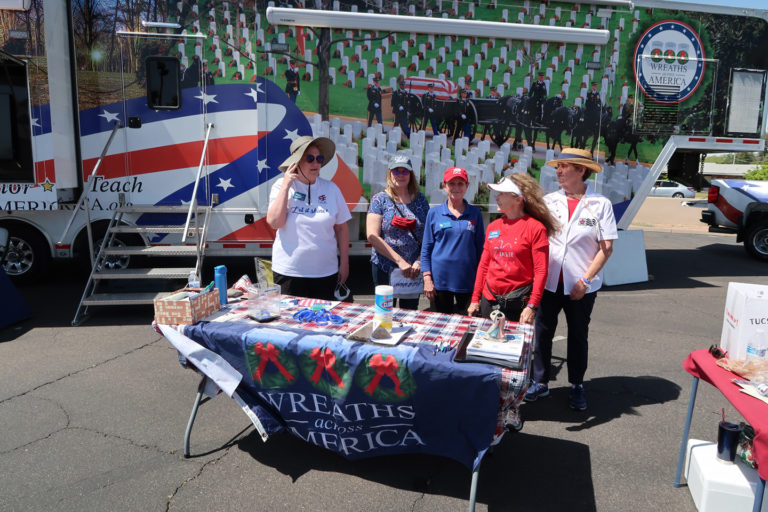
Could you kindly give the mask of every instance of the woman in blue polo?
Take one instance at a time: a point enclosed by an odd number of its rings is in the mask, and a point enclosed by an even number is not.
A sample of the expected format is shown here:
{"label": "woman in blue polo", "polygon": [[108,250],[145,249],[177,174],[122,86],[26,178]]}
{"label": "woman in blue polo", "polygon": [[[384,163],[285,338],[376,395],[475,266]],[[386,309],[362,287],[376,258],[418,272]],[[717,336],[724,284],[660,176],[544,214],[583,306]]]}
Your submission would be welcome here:
{"label": "woman in blue polo", "polygon": [[430,209],[426,220],[422,245],[421,262],[424,278],[424,292],[435,310],[442,313],[466,314],[473,289],[476,271],[482,253],[485,236],[484,226],[480,209],[471,205],[464,199],[468,185],[467,171],[459,167],[451,167],[446,170],[443,177],[443,186],[448,197],[445,202]]}

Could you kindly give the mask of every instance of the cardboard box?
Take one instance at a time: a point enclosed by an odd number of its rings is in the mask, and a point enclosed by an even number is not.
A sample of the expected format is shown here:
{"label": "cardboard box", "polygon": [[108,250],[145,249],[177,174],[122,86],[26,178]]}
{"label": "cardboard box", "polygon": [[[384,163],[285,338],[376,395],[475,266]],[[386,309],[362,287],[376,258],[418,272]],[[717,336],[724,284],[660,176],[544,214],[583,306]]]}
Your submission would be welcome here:
{"label": "cardboard box", "polygon": [[[758,478],[757,471],[738,461],[733,464],[725,464],[717,459],[717,447],[714,443],[693,439],[689,439],[687,447],[687,454],[685,466],[685,477],[694,502],[699,512],[752,512]],[[768,512],[768,499],[764,498],[761,512]]]}
{"label": "cardboard box", "polygon": [[731,282],[728,287],[721,338],[720,347],[727,351],[729,359],[740,360],[746,359],[746,349],[748,341],[754,336],[757,329],[768,331],[768,286],[743,283]]}
{"label": "cardboard box", "polygon": [[[214,289],[206,293],[196,295],[203,290],[200,288],[185,288],[171,293],[167,298],[154,299],[155,321],[159,324],[175,325],[178,324],[191,324],[201,320],[211,315],[220,309],[220,303],[218,289]],[[173,296],[184,292],[189,292],[193,294],[192,296],[174,300]]]}

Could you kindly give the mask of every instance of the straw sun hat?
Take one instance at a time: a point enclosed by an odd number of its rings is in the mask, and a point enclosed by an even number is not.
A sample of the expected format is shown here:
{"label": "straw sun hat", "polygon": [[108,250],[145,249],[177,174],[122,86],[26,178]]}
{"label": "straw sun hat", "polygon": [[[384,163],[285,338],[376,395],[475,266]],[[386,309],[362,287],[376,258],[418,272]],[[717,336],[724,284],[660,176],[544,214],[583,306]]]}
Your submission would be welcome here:
{"label": "straw sun hat", "polygon": [[596,173],[602,171],[602,167],[592,159],[590,152],[586,150],[574,148],[564,148],[558,157],[550,161],[545,164],[556,168],[558,162],[563,162],[582,165]]}
{"label": "straw sun hat", "polygon": [[333,141],[325,137],[302,136],[295,139],[290,146],[290,156],[279,165],[279,170],[285,172],[292,164],[300,161],[311,144],[319,149],[320,153],[324,158],[323,165],[326,165],[335,154],[335,145]]}

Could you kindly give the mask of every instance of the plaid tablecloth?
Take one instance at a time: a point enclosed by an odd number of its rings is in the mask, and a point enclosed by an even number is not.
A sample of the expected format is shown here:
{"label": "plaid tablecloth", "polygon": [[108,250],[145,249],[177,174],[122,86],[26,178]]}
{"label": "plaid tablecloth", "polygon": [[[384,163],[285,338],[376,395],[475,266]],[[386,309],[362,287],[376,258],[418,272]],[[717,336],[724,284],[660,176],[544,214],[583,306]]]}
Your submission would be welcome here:
{"label": "plaid tablecloth", "polygon": [[[413,344],[437,344],[446,343],[455,348],[460,342],[467,329],[471,327],[477,330],[487,330],[491,325],[490,320],[481,318],[393,308],[393,322],[410,326],[415,330],[405,337],[402,343]],[[500,400],[498,420],[493,444],[498,443],[508,427],[518,430],[522,424],[519,414],[519,408],[529,384],[529,372],[532,349],[533,327],[508,321],[507,330],[518,330],[524,333],[526,345],[519,369],[502,368],[499,385],[500,389]],[[263,325],[275,328],[285,327],[307,329],[317,333],[346,336],[373,318],[374,314],[374,306],[349,303],[337,303],[330,312],[343,317],[344,323],[337,325],[332,324],[320,325],[313,323],[302,323],[293,319],[293,314],[306,306],[298,304],[302,299],[284,295],[280,318]],[[215,322],[241,322],[258,324],[247,316],[248,306],[245,300],[229,304],[223,309],[206,320]]]}

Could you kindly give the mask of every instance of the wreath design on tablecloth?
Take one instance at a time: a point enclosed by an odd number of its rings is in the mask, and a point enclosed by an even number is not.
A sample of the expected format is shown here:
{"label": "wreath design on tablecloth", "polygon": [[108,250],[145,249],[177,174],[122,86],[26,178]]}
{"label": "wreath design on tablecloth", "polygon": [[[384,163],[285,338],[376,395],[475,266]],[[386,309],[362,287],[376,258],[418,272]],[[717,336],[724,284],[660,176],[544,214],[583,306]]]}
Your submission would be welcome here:
{"label": "wreath design on tablecloth", "polygon": [[302,352],[299,357],[299,366],[304,377],[319,391],[334,398],[342,398],[348,394],[353,375],[349,371],[349,367],[342,357],[338,357],[329,347],[315,347],[308,351]]}
{"label": "wreath design on tablecloth", "polygon": [[355,374],[355,384],[364,390],[366,394],[381,402],[401,402],[411,397],[416,389],[416,383],[405,363],[390,354],[375,353],[365,359],[363,363],[359,365]]}
{"label": "wreath design on tablecloth", "polygon": [[246,347],[245,355],[246,363],[254,383],[265,389],[280,389],[293,384],[296,380],[298,369],[292,355],[287,351],[283,352],[270,342],[260,341]]}

